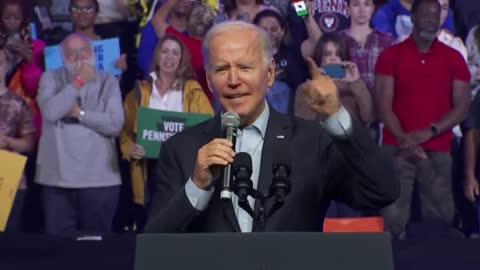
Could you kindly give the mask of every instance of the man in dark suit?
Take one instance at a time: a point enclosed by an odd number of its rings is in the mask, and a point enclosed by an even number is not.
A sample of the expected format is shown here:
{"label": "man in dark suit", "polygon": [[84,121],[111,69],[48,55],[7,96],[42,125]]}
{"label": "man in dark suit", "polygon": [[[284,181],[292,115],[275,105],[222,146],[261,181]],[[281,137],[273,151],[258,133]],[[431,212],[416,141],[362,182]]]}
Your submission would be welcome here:
{"label": "man in dark suit", "polygon": [[[237,203],[237,197],[233,195],[232,201],[220,200],[221,181],[218,180],[222,166],[232,163],[236,152],[246,152],[251,155],[253,166],[252,180],[254,188],[264,193],[268,191],[272,177],[273,150],[280,148],[287,149],[291,160],[291,192],[286,198],[285,204],[267,221],[264,230],[269,231],[318,231],[322,229],[323,218],[330,200],[335,199],[343,201],[357,208],[379,208],[389,205],[398,197],[399,185],[393,173],[392,162],[371,140],[367,131],[339,104],[337,92],[332,79],[321,75],[313,60],[307,58],[312,79],[305,88],[307,101],[310,107],[324,117],[320,124],[280,114],[269,107],[265,99],[266,90],[273,83],[275,70],[270,42],[266,33],[253,25],[241,22],[228,22],[213,26],[204,40],[204,54],[208,79],[211,87],[215,92],[224,111],[234,111],[240,116],[240,127],[234,152],[232,143],[221,137],[222,129],[219,115],[210,120],[189,129],[171,138],[163,144],[157,165],[153,170],[152,183],[154,187],[151,206],[145,232],[244,232],[259,231],[259,226]],[[257,214],[261,205],[250,198],[250,204]],[[273,204],[269,199],[264,210],[268,212]]]}

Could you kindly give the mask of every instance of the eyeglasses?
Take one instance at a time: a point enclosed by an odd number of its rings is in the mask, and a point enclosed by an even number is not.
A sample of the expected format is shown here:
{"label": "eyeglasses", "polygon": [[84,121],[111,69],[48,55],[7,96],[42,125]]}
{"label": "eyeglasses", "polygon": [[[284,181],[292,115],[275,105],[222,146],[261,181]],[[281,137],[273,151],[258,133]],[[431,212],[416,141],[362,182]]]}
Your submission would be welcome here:
{"label": "eyeglasses", "polygon": [[72,6],[71,8],[71,12],[74,13],[78,13],[91,14],[96,11],[94,7],[78,7]]}

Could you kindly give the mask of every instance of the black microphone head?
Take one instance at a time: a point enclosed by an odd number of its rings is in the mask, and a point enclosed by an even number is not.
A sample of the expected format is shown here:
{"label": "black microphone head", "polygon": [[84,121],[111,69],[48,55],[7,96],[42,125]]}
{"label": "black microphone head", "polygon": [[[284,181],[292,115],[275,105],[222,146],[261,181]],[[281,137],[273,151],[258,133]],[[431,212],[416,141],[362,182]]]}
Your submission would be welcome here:
{"label": "black microphone head", "polygon": [[221,121],[222,127],[233,127],[237,128],[240,124],[240,119],[237,113],[233,112],[225,112],[221,117]]}
{"label": "black microphone head", "polygon": [[273,174],[275,175],[279,167],[280,166],[281,166],[287,170],[286,173],[288,173],[287,178],[290,173],[291,167],[291,163],[290,156],[288,151],[288,147],[284,145],[277,145],[279,146],[275,147],[274,148],[272,167]]}
{"label": "black microphone head", "polygon": [[248,174],[246,177],[250,178],[252,171],[252,161],[251,157],[248,153],[244,152],[240,152],[235,155],[234,159],[233,166],[234,175],[237,175],[240,169],[246,169]]}

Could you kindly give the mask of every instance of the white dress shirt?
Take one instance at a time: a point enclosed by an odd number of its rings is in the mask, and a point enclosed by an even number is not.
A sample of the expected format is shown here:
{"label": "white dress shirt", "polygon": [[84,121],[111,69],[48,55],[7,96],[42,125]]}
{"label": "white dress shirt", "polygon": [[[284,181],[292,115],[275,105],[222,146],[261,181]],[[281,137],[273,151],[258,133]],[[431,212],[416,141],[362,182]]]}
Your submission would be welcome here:
{"label": "white dress shirt", "polygon": [[183,112],[183,91],[180,89],[173,89],[175,88],[170,89],[162,96],[160,95],[154,81],[158,80],[156,75],[153,71],[150,75],[153,79],[152,86],[152,91],[149,102],[148,107],[154,109],[166,111]]}

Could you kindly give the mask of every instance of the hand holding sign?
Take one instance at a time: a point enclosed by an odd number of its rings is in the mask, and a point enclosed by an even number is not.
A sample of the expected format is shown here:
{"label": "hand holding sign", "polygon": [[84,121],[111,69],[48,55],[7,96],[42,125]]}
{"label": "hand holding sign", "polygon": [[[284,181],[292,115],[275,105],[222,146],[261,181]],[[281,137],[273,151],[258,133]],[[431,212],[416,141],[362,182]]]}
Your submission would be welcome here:
{"label": "hand holding sign", "polygon": [[138,144],[132,144],[130,147],[129,152],[130,158],[135,160],[139,160],[143,158],[144,158],[145,154],[145,150],[144,150],[143,146],[142,146]]}
{"label": "hand holding sign", "polygon": [[115,62],[115,67],[123,72],[125,72],[126,71],[128,67],[126,59],[126,54],[122,54],[119,59]]}

